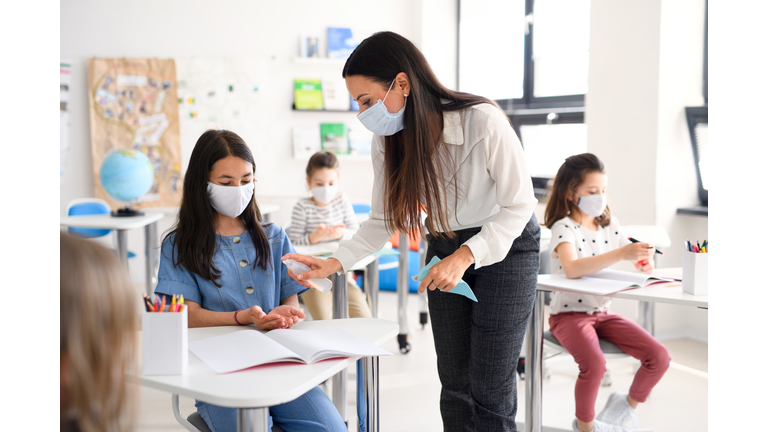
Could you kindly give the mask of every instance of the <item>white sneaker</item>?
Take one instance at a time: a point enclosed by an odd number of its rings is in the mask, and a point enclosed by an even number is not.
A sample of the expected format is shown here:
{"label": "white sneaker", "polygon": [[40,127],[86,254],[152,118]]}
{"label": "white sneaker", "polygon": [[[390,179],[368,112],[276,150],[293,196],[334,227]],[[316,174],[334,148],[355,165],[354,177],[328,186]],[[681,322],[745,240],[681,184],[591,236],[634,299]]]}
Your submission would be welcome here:
{"label": "white sneaker", "polygon": [[613,392],[610,396],[604,408],[595,418],[595,420],[610,424],[622,426],[630,419],[633,421],[633,426],[635,429],[639,429],[639,422],[635,414],[635,409],[630,406],[627,400],[628,393],[617,392]]}
{"label": "white sneaker", "polygon": [[[601,421],[595,419],[594,421],[592,430],[589,432],[633,432],[633,431],[620,425],[616,425],[605,423]],[[572,424],[573,432],[582,432],[577,425],[578,424],[576,419],[574,419]]]}

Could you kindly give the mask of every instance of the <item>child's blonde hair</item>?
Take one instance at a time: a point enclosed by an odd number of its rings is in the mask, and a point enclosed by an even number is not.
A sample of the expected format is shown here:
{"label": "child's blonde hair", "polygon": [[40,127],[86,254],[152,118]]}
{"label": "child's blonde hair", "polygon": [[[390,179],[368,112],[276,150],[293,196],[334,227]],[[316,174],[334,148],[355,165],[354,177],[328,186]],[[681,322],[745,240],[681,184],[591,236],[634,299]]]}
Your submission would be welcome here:
{"label": "child's blonde hair", "polygon": [[[604,164],[598,157],[590,153],[585,153],[568,157],[558,170],[554,180],[551,193],[545,209],[545,224],[549,229],[559,220],[565,217],[577,208],[576,204],[569,200],[567,196],[569,191],[574,192],[583,182],[587,174],[593,172],[606,173]],[[610,225],[611,216],[610,209],[607,205],[603,214],[595,218],[597,224],[603,227]]]}
{"label": "child's blonde hair", "polygon": [[133,426],[135,403],[134,386],[129,384],[126,373],[135,371],[137,353],[138,299],[125,267],[112,252],[95,243],[60,233],[60,359],[62,363],[62,397],[60,417],[62,430],[68,429],[74,421],[81,432],[130,430]]}

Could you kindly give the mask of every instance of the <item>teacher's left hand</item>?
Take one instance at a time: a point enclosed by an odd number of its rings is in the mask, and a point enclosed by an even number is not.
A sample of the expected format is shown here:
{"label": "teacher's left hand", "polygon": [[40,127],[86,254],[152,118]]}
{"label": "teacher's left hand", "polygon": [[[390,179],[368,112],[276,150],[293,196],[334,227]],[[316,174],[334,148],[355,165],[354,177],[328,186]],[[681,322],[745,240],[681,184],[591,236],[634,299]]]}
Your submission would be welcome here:
{"label": "teacher's left hand", "polygon": [[469,266],[474,262],[474,257],[468,246],[463,245],[454,253],[443,259],[432,267],[427,275],[421,282],[417,292],[422,293],[426,289],[432,290],[439,289],[443,291],[449,291],[456,286]]}

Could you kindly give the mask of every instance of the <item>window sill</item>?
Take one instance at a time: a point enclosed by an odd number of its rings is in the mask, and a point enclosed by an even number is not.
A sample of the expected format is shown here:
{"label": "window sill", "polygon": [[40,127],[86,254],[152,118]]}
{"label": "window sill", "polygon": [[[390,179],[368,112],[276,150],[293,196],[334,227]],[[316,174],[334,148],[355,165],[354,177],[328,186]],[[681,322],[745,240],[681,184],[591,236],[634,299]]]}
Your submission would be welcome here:
{"label": "window sill", "polygon": [[708,217],[708,206],[693,206],[689,207],[677,208],[677,214],[682,214],[702,216]]}

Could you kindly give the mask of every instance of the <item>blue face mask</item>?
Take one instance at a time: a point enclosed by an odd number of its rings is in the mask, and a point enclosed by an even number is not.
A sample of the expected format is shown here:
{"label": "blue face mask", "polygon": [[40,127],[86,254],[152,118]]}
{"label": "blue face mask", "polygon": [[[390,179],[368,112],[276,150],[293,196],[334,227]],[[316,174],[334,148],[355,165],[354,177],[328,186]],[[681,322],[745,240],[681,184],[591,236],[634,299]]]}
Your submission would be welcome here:
{"label": "blue face mask", "polygon": [[[392,114],[388,112],[382,100],[378,100],[376,104],[358,115],[357,117],[365,127],[376,135],[383,136],[390,136],[404,129],[403,123],[405,104],[408,95],[405,93],[405,100],[403,108],[396,113]],[[385,101],[395,81],[394,79],[384,99]]]}

